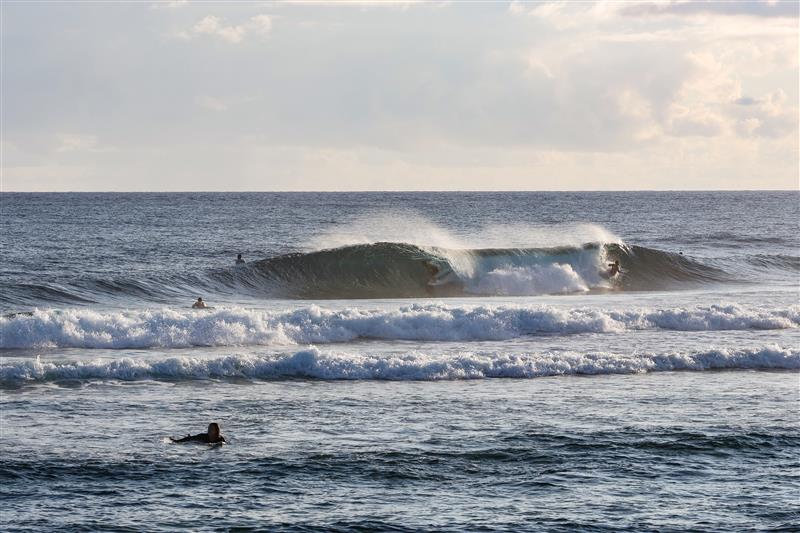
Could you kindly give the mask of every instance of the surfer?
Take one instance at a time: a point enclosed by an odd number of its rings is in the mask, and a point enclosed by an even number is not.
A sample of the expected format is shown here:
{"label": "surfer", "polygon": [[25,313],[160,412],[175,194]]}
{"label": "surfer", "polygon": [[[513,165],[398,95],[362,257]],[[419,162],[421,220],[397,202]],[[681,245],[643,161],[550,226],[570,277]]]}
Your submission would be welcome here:
{"label": "surfer", "polygon": [[441,266],[430,261],[424,260],[422,264],[430,277],[427,283],[428,292],[430,292],[434,286],[452,285],[457,283],[460,281],[457,275],[453,272],[448,264]]}
{"label": "surfer", "polygon": [[440,271],[439,267],[429,261],[422,261],[422,263],[425,268],[430,276],[429,284],[433,284],[433,283]]}
{"label": "surfer", "polygon": [[194,435],[189,435],[180,439],[176,439],[170,436],[170,440],[175,443],[197,442],[213,444],[218,443],[227,443],[226,439],[221,434],[219,425],[216,423],[210,423],[208,427],[207,433],[202,433]]}
{"label": "surfer", "polygon": [[246,263],[244,259],[242,258],[242,254],[238,254],[235,263],[237,265],[242,265]]}
{"label": "surfer", "polygon": [[198,297],[197,301],[192,305],[192,308],[199,309],[203,309],[208,307],[201,297]]}
{"label": "surfer", "polygon": [[616,276],[619,272],[620,274],[619,262],[620,261],[616,260],[612,263],[610,263],[607,265],[611,268],[606,272],[609,278]]}

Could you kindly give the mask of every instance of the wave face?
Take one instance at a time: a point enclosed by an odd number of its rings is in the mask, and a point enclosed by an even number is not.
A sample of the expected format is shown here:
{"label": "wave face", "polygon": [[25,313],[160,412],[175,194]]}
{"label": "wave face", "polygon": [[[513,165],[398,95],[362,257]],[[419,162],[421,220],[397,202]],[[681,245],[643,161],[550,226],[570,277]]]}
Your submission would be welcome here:
{"label": "wave face", "polygon": [[587,308],[563,308],[552,306],[454,306],[432,304],[405,306],[391,310],[368,310],[351,308],[330,310],[315,306],[284,312],[249,310],[241,308],[200,311],[167,309],[111,312],[100,312],[87,309],[57,310],[37,310],[30,314],[0,318],[0,349],[54,348],[93,348],[116,349],[181,348],[196,346],[233,346],[319,344],[345,342],[362,339],[434,341],[465,341],[504,340],[537,335],[568,335],[586,333],[613,333],[647,330],[706,331],[737,330],[780,330],[800,327],[800,306],[766,310],[735,305],[715,305],[692,308],[644,309],[622,311]]}
{"label": "wave face", "polygon": [[[617,244],[588,244],[576,247],[530,248],[453,249],[417,246],[412,244],[380,242],[305,253],[291,254],[257,262],[240,271],[221,273],[224,282],[231,283],[232,275],[250,285],[259,285],[254,276],[262,276],[281,296],[295,298],[367,298],[438,297],[474,295],[534,295],[584,292],[597,289],[640,290],[666,289],[678,284],[716,282],[731,279],[721,269],[676,254],[642,247]],[[610,280],[604,275],[608,261],[619,260],[624,273]]]}
{"label": "wave face", "polygon": [[13,385],[29,382],[53,382],[67,380],[164,380],[183,381],[217,379],[281,379],[310,378],[326,380],[449,380],[495,378],[530,378],[561,375],[627,374],[660,371],[738,369],[769,369],[800,370],[800,351],[772,346],[759,349],[732,350],[724,349],[687,353],[643,354],[631,355],[608,353],[549,352],[530,354],[509,354],[464,352],[456,355],[431,355],[418,352],[378,356],[343,353],[327,353],[314,348],[288,354],[268,355],[235,355],[211,359],[175,357],[158,360],[127,358],[115,360],[75,361],[43,361],[39,358],[0,364],[0,382]]}

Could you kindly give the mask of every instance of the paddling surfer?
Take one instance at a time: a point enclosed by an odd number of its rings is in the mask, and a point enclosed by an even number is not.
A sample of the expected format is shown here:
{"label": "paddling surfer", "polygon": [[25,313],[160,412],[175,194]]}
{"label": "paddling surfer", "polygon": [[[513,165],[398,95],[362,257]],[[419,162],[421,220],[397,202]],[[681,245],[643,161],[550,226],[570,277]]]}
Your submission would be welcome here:
{"label": "paddling surfer", "polygon": [[176,439],[170,436],[170,440],[175,443],[197,442],[210,444],[223,443],[227,443],[226,439],[221,434],[219,425],[216,423],[210,423],[207,432],[194,435],[189,435],[180,439]]}

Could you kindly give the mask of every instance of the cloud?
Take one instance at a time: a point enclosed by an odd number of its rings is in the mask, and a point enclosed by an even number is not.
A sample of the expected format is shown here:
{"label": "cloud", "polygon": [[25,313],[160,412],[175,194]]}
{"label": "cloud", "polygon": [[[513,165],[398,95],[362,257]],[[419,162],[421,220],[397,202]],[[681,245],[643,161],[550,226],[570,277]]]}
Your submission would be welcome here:
{"label": "cloud", "polygon": [[[272,18],[268,15],[261,14],[250,17],[244,24],[232,25],[225,25],[224,21],[220,17],[209,15],[201,19],[193,26],[192,31],[195,34],[202,34],[213,35],[231,43],[240,43],[248,33],[257,33],[263,35],[268,34],[272,28]],[[179,35],[185,38],[190,35],[182,31]]]}
{"label": "cloud", "polygon": [[709,0],[701,1],[696,0],[692,1],[678,1],[635,3],[625,6],[619,13],[630,16],[661,16],[665,15],[680,16],[712,15],[766,17],[797,18],[800,14],[800,4],[794,0],[782,1],[766,1],[762,0],[750,1],[743,0],[729,1]]}
{"label": "cloud", "polygon": [[758,97],[745,96],[734,100],[730,108],[730,114],[736,121],[735,127],[737,134],[743,137],[756,137],[779,138],[789,135],[797,131],[798,107],[788,104],[786,93],[780,89],[769,94]]}
{"label": "cloud", "polygon": [[[49,168],[43,179],[54,180],[60,169],[81,167],[83,188],[286,189],[566,188],[571,189],[786,187],[797,186],[798,30],[795,18],[716,15],[688,16],[623,16],[619,11],[631,5],[617,2],[563,3],[416,5],[408,10],[276,3],[270,5],[243,3],[198,4],[157,12],[133,3],[117,10],[101,4],[49,5],[47,18],[39,6],[17,3],[4,8],[4,98],[4,141],[17,147],[5,153],[7,168],[17,168],[16,189],[34,188],[35,167]],[[188,42],[218,46],[187,46],[167,37],[182,29]],[[267,34],[270,46],[252,46]]]}
{"label": "cloud", "polygon": [[202,19],[193,26],[193,32],[199,34],[204,34],[215,35],[227,41],[234,43],[241,42],[246,32],[246,28],[242,25],[228,26],[223,25],[222,20],[218,17],[209,15]]}
{"label": "cloud", "polygon": [[190,1],[186,0],[173,0],[169,1],[163,0],[165,1],[159,1],[150,5],[151,9],[173,9],[188,6]]}

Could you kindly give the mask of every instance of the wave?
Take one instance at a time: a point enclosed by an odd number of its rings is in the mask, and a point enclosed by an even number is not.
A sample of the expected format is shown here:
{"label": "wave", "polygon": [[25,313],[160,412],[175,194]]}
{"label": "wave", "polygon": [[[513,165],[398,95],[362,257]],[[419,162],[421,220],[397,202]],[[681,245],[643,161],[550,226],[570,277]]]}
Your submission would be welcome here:
{"label": "wave", "polygon": [[[135,301],[167,303],[203,295],[206,299],[227,298],[349,299],[553,295],[589,292],[667,290],[701,286],[705,284],[762,279],[759,270],[795,273],[800,267],[800,259],[792,255],[754,256],[714,264],[677,253],[621,243],[588,243],[583,245],[542,248],[496,248],[468,249],[429,247],[405,243],[379,242],[301,253],[292,253],[252,262],[244,266],[197,272],[176,272],[157,279],[105,279],[83,278],[60,284],[0,284],[0,302],[13,309],[46,304],[84,305],[102,302],[125,307]],[[608,262],[620,261],[622,273],[610,279],[606,274]]]}
{"label": "wave", "polygon": [[71,347],[116,349],[151,348],[183,348],[197,346],[221,346],[319,344],[345,342],[361,339],[438,341],[464,341],[505,340],[534,335],[563,335],[659,329],[685,331],[745,330],[753,329],[774,330],[800,327],[800,306],[766,310],[735,305],[716,305],[687,308],[615,310],[590,308],[567,308],[545,305],[513,306],[452,306],[439,303],[425,305],[417,304],[391,309],[367,309],[349,308],[334,310],[313,306],[282,312],[238,308],[197,311],[168,309],[104,312],[87,309],[42,310],[0,318],[0,348],[11,349]]}
{"label": "wave", "polygon": [[464,352],[452,355],[434,355],[417,352],[381,356],[345,353],[322,352],[316,347],[288,354],[266,355],[234,355],[211,359],[187,357],[173,357],[155,361],[146,359],[126,358],[115,360],[75,361],[44,361],[40,358],[0,364],[0,382],[12,385],[30,382],[54,382],[66,380],[161,380],[184,381],[216,379],[267,379],[272,380],[306,378],[326,380],[424,380],[428,381],[494,378],[531,378],[562,375],[626,374],[676,370],[765,369],[800,370],[800,350],[770,346],[765,348],[740,350],[718,349],[692,353],[636,354],[554,352],[513,354]]}
{"label": "wave", "polygon": [[780,269],[791,272],[796,272],[800,271],[800,257],[784,254],[759,254],[748,257],[748,262],[755,266],[767,269]]}
{"label": "wave", "polygon": [[[368,298],[437,297],[476,295],[534,295],[584,292],[596,289],[642,290],[666,289],[679,284],[727,281],[732,278],[719,268],[676,254],[643,247],[618,244],[589,243],[578,247],[459,249],[425,247],[403,243],[380,242],[305,253],[290,254],[256,262],[246,270],[219,273],[221,281],[231,283],[234,276],[250,285],[265,286],[252,278],[260,275],[283,297],[325,299]],[[605,275],[608,261],[620,260],[622,274],[611,280]]]}

